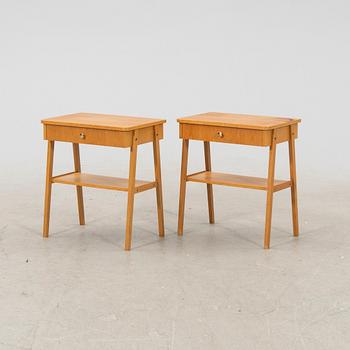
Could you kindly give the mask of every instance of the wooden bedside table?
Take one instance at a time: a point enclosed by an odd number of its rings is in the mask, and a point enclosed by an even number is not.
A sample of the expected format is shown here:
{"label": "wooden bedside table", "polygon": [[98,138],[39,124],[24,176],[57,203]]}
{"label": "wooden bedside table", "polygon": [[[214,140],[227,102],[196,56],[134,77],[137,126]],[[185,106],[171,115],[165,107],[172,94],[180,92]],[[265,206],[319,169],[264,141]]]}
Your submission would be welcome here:
{"label": "wooden bedside table", "polygon": [[[211,112],[178,119],[180,136],[183,140],[178,221],[178,235],[183,235],[183,229],[186,185],[187,181],[207,183],[207,190],[209,217],[209,222],[214,223],[213,185],[221,185],[255,189],[267,191],[264,249],[270,248],[270,239],[273,197],[273,193],[290,187],[291,191],[293,227],[294,236],[298,236],[299,232],[298,217],[296,172],[295,151],[295,140],[298,134],[298,123],[302,120],[298,119],[244,115]],[[269,163],[267,179],[261,178],[219,173],[211,171],[210,142],[218,142],[269,147]],[[189,139],[204,141],[205,171],[187,175]],[[290,180],[275,180],[275,164],[276,144],[289,141]]]}
{"label": "wooden bedside table", "polygon": [[[85,225],[82,186],[129,192],[128,193],[127,216],[126,223],[125,250],[130,250],[131,246],[134,199],[135,194],[149,189],[156,188],[158,218],[159,236],[164,237],[164,226],[161,173],[159,140],[163,138],[163,124],[166,120],[146,118],[86,113],[78,113],[41,120],[44,126],[44,139],[48,141],[44,217],[43,236],[48,238],[49,228],[51,193],[52,183],[70,184],[76,186],[79,217],[80,224]],[[87,144],[130,148],[129,178],[127,179],[81,173],[79,144]],[[144,181],[135,179],[137,154],[138,145],[153,142],[155,181]],[[53,167],[54,145],[55,141],[71,142],[73,144],[74,172],[53,176]]]}

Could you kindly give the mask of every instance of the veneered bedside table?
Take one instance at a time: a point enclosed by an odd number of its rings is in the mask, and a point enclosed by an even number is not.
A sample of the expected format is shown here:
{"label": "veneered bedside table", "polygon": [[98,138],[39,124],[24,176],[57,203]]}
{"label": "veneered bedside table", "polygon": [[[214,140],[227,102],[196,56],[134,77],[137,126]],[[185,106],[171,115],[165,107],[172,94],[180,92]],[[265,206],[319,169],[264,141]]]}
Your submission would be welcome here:
{"label": "veneered bedside table", "polygon": [[[44,139],[48,140],[45,199],[43,236],[48,238],[49,230],[51,191],[53,183],[67,184],[76,186],[80,225],[85,225],[82,186],[128,192],[128,197],[125,242],[125,250],[131,249],[134,194],[156,188],[158,218],[159,236],[164,237],[164,227],[161,173],[159,140],[163,138],[163,125],[166,120],[158,119],[87,113],[78,113],[41,120],[44,126]],[[130,148],[129,179],[86,174],[81,172],[79,144],[86,144]],[[155,181],[144,181],[135,179],[137,154],[138,145],[153,142]],[[69,142],[73,144],[74,172],[53,176],[53,167],[54,145],[55,141]]]}
{"label": "veneered bedside table", "polygon": [[[267,191],[264,248],[270,248],[270,239],[272,212],[273,193],[291,187],[293,230],[294,236],[298,236],[299,232],[298,217],[296,171],[295,150],[295,140],[298,135],[298,123],[302,120],[298,119],[247,115],[210,112],[177,119],[179,126],[180,139],[183,138],[178,221],[178,235],[183,235],[183,231],[186,185],[187,181],[207,183],[207,190],[209,217],[209,222],[214,223],[213,185],[221,185],[262,190]],[[243,176],[213,172],[211,168],[210,142],[221,142],[226,143],[269,147],[269,162],[267,179],[262,178]],[[197,140],[204,141],[205,171],[187,175],[187,171],[189,140]],[[275,180],[275,165],[276,145],[283,142],[289,142],[290,180]]]}

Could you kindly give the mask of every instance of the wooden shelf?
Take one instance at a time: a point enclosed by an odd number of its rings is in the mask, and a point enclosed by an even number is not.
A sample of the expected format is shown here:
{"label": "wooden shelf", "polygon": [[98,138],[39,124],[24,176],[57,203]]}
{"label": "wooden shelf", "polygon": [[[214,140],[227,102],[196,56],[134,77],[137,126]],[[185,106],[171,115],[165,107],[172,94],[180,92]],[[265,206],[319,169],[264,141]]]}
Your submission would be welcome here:
{"label": "wooden shelf", "polygon": [[[111,177],[89,174],[85,173],[73,172],[53,177],[52,180],[53,183],[59,183],[87,187],[107,189],[121,191],[128,191],[128,179],[124,178]],[[135,183],[135,192],[141,192],[155,187],[157,183],[148,181],[136,180]]]}
{"label": "wooden shelf", "polygon": [[[203,171],[198,173],[192,174],[187,176],[187,181],[204,183],[218,185],[222,185],[234,187],[248,188],[260,190],[267,190],[267,179],[263,178],[220,173],[207,171]],[[283,180],[274,180],[274,192],[287,188],[291,186],[291,182]]]}

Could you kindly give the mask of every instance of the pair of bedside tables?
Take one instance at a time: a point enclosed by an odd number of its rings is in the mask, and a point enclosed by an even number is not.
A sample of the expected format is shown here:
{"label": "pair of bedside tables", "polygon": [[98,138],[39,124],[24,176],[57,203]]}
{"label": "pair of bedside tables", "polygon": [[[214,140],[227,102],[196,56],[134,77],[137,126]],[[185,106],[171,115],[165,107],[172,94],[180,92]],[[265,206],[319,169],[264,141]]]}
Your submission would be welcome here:
{"label": "pair of bedside tables", "polygon": [[[125,240],[125,250],[131,250],[134,194],[155,188],[156,192],[159,236],[164,237],[164,223],[160,153],[159,141],[163,138],[163,124],[167,121],[158,119],[86,113],[78,113],[43,120],[44,130],[44,139],[48,141],[43,236],[48,238],[49,232],[50,208],[52,184],[57,183],[73,185],[76,187],[79,218],[80,225],[85,225],[85,220],[82,187],[91,187],[128,192]],[[207,184],[209,222],[214,223],[213,185],[221,185],[262,190],[267,192],[264,248],[270,248],[270,239],[272,212],[273,193],[291,187],[293,229],[294,237],[299,235],[298,219],[295,149],[295,140],[298,135],[298,124],[301,119],[252,116],[211,112],[178,119],[182,146],[178,223],[178,235],[182,236],[183,232],[186,186],[187,182],[198,182]],[[216,142],[269,147],[269,155],[268,178],[262,178],[243,176],[213,172],[211,167],[210,142]],[[128,179],[88,174],[81,172],[79,144],[86,144],[130,148],[129,175]],[[138,145],[153,142],[155,181],[135,180]],[[53,176],[54,141],[70,142],[73,146],[74,172]],[[194,174],[187,174],[189,140],[204,141],[205,170]],[[290,180],[275,180],[275,167],[276,145],[288,141],[289,147]]]}

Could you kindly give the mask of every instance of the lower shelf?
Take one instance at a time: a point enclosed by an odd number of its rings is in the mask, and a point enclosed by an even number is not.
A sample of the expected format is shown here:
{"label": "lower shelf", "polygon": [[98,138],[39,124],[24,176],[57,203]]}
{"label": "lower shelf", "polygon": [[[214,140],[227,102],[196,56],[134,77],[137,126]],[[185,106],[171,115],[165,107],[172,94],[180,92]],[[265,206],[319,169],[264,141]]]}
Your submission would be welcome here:
{"label": "lower shelf", "polygon": [[[74,172],[53,177],[52,180],[53,183],[58,183],[74,185],[87,187],[107,189],[121,191],[128,191],[128,178],[122,178],[103,176],[84,173]],[[136,180],[135,183],[135,192],[141,192],[155,187],[157,183],[148,181]]]}
{"label": "lower shelf", "polygon": [[[187,176],[187,181],[197,182],[210,184],[230,186],[235,187],[248,188],[260,190],[267,190],[267,179],[265,178],[254,177],[220,173],[207,171],[203,171],[198,173],[192,174]],[[287,188],[291,186],[291,182],[283,180],[274,180],[274,192]]]}

